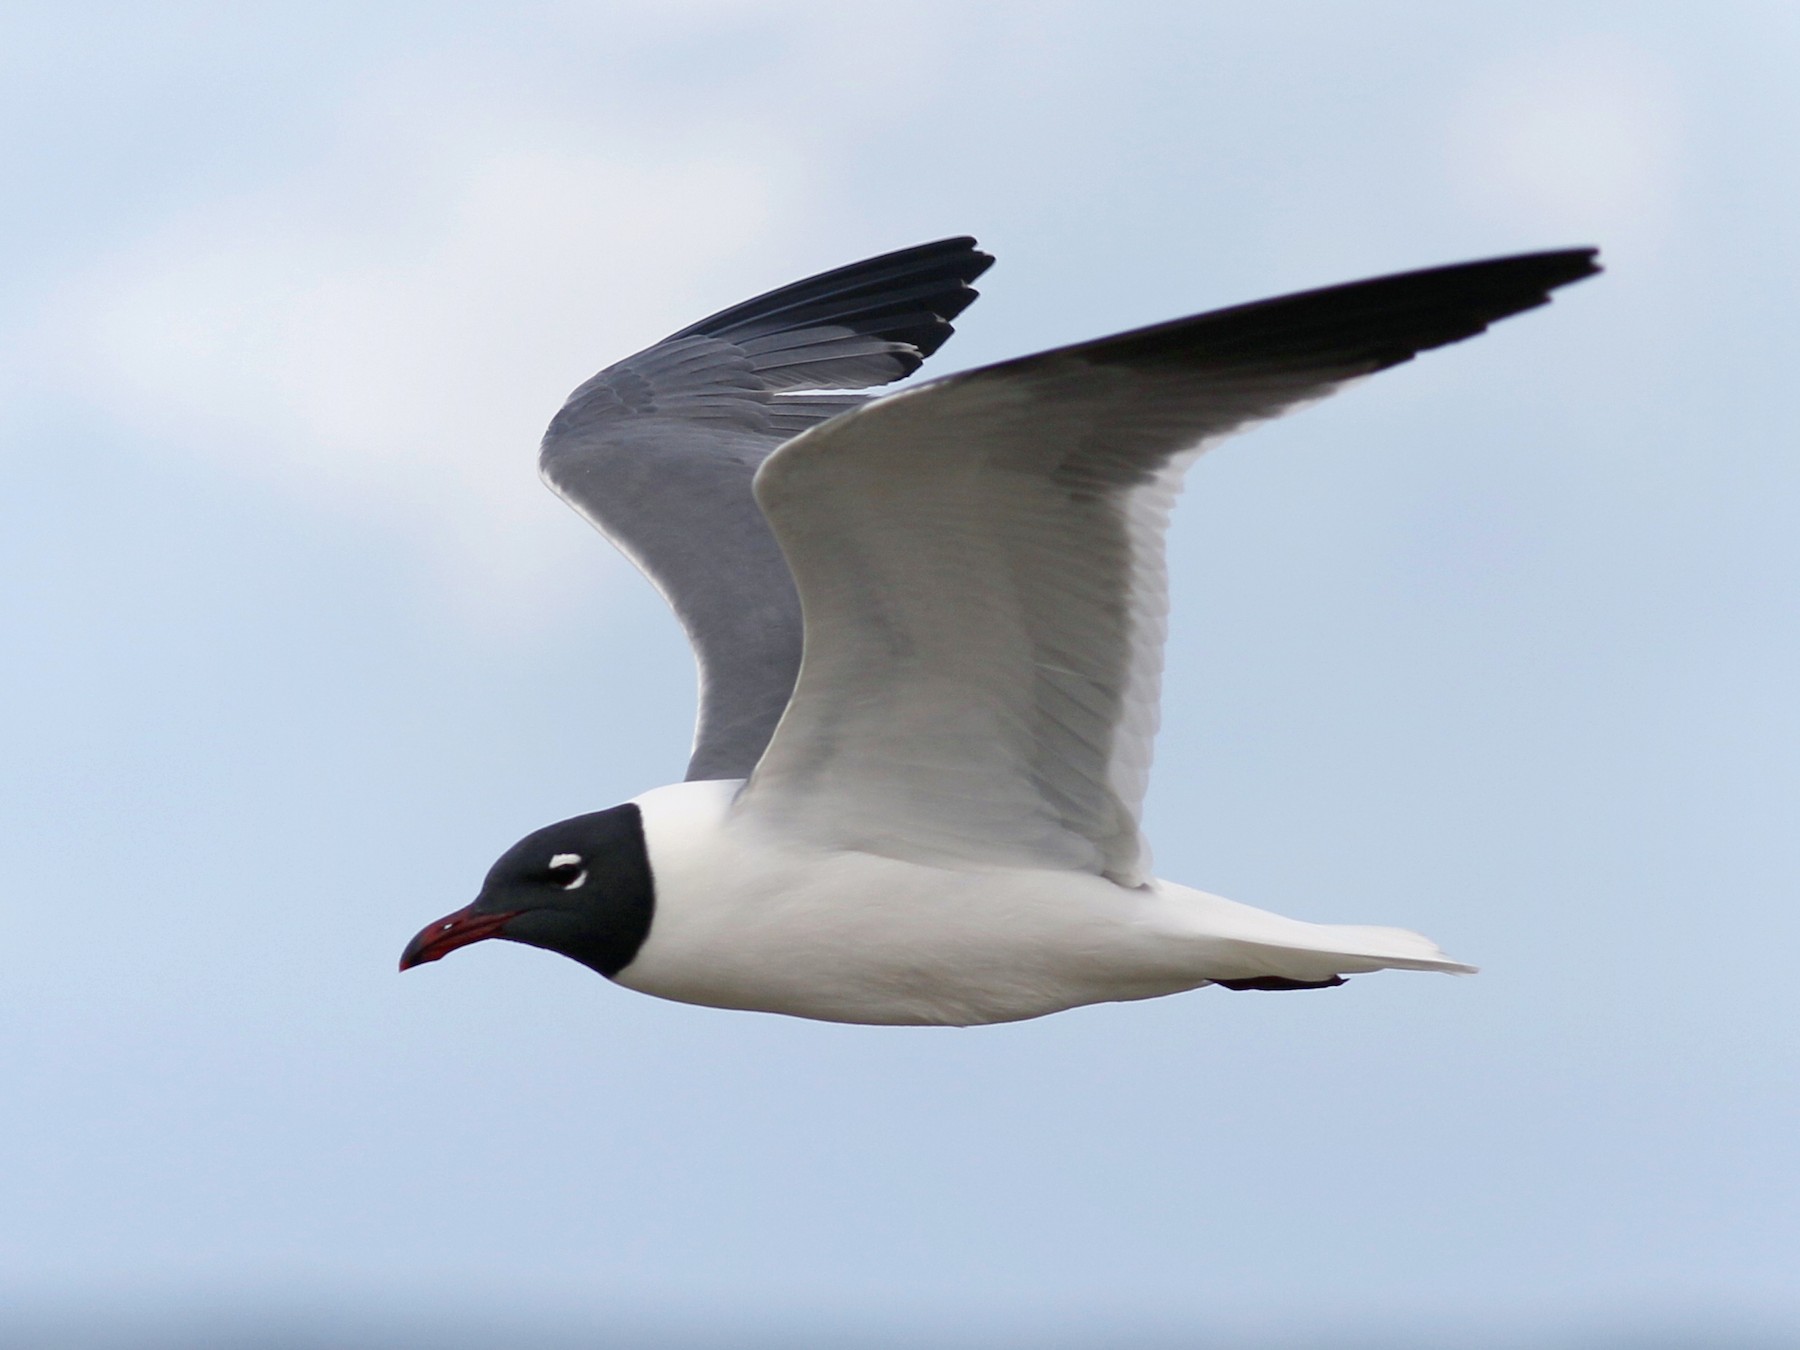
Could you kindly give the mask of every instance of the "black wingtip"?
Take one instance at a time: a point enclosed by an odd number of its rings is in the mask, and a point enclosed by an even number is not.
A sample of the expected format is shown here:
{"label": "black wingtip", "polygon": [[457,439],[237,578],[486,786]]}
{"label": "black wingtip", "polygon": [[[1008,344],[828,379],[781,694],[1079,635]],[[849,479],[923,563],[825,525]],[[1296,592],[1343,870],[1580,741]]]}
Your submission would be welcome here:
{"label": "black wingtip", "polygon": [[953,331],[951,322],[979,296],[971,283],[991,266],[995,258],[978,248],[973,236],[957,236],[886,253],[809,277],[713,314],[671,335],[671,339],[699,335],[737,340],[818,325],[837,325],[917,347],[922,359],[936,351]]}
{"label": "black wingtip", "polygon": [[1554,290],[1601,272],[1597,248],[1586,247],[1508,256],[1391,275],[1240,305],[1131,332],[1076,348],[1085,359],[1099,363],[1203,363],[1277,370],[1335,371],[1347,375],[1373,372],[1411,359],[1417,353],[1474,336],[1498,320],[1548,303]]}
{"label": "black wingtip", "polygon": [[1599,260],[1600,249],[1595,246],[1583,246],[1569,249],[1523,255],[1519,257],[1541,259],[1548,265],[1553,265],[1559,274],[1550,284],[1553,289],[1605,271]]}

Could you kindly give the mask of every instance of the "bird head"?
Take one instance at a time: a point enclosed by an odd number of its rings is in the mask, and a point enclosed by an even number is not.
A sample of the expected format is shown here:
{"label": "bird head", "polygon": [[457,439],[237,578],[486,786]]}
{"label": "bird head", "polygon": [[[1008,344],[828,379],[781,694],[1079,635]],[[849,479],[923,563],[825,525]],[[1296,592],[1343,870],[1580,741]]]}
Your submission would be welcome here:
{"label": "bird head", "polygon": [[572,818],[528,834],[494,862],[474,903],[427,926],[412,939],[400,958],[400,970],[438,960],[459,947],[490,938],[501,938],[558,952],[610,977],[630,962],[647,935],[654,906],[654,889],[639,808],[630,804]]}

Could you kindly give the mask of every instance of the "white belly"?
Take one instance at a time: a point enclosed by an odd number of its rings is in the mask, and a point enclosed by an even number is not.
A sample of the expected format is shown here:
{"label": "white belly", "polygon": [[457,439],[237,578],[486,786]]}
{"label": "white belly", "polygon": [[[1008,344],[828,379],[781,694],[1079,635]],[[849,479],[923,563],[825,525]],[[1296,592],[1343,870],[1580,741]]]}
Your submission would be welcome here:
{"label": "white belly", "polygon": [[785,868],[772,858],[699,904],[697,893],[662,891],[649,938],[637,956],[616,978],[627,987],[681,1001],[858,1023],[975,1024],[1027,1018],[1091,1002],[1156,996],[1192,987],[1205,979],[1134,929],[1128,905],[1069,894],[1064,875],[1046,873],[996,886],[978,874],[954,873],[863,855],[843,855],[805,868]]}
{"label": "white belly", "polygon": [[[870,854],[797,847],[774,840],[728,813],[736,783],[691,783],[640,796],[655,882],[655,910],[648,939],[615,980],[628,988],[683,1002],[854,1023],[967,1025],[1019,1020],[1086,1004],[1161,996],[1220,979],[1274,974],[1305,980],[1393,965],[1453,968],[1428,941],[1400,930],[1340,928],[1303,923],[1161,881],[1130,890],[1095,875],[1055,870],[952,870]],[[1377,955],[1368,942],[1376,937],[1417,945]]]}
{"label": "white belly", "polygon": [[735,784],[689,784],[640,797],[655,874],[656,907],[649,938],[616,980],[629,988],[685,1002],[862,1023],[969,1024],[1016,1020],[1096,1001],[1150,997],[1192,987],[1206,979],[1173,953],[1150,919],[1160,902],[1154,892],[1126,890],[1098,877],[1065,872],[953,871],[871,855],[783,847],[724,817]]}

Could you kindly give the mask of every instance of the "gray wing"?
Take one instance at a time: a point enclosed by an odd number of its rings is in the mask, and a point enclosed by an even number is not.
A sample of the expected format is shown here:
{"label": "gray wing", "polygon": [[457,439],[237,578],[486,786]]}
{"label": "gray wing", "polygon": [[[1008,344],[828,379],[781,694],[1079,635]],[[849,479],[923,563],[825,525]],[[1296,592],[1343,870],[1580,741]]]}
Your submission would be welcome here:
{"label": "gray wing", "polygon": [[693,753],[685,776],[690,780],[748,777],[787,705],[801,658],[802,626],[790,572],[752,495],[751,479],[764,459],[785,440],[866,401],[865,396],[836,392],[882,385],[909,375],[952,334],[952,320],[977,297],[969,283],[993,262],[970,238],[954,238],[899,251],[812,277],[720,312],[603,371],[576,389],[550,424],[540,451],[540,470],[551,487],[612,541],[656,585],[684,625],[700,666],[700,705]]}
{"label": "gray wing", "polygon": [[953,866],[1029,866],[1087,870],[1133,886],[1150,874],[1138,823],[1157,719],[1166,605],[1163,534],[1183,470],[1202,449],[1236,430],[1547,301],[1551,290],[1599,270],[1590,249],[1500,259],[1389,277],[1242,306],[969,372],[873,401],[788,443],[764,465],[754,486],[796,577],[806,622],[805,659],[788,712],[736,806],[810,842]]}

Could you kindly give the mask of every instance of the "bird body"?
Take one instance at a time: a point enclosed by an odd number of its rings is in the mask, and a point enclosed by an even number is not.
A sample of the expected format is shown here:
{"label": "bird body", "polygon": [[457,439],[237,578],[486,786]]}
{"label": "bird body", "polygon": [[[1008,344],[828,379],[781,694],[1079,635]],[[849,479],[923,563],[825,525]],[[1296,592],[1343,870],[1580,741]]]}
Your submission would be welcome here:
{"label": "bird body", "polygon": [[1470,972],[1414,932],[1295,921],[1154,877],[1139,823],[1157,721],[1167,605],[1163,534],[1186,468],[1219,439],[1548,300],[1550,291],[1598,271],[1591,249],[1532,254],[1407,273],[1230,308],[950,376],[882,397],[853,392],[908,376],[946,339],[990,259],[964,237],[904,250],[798,282],[704,319],[582,384],[552,422],[539,458],[546,479],[656,583],[690,635],[701,671],[701,708],[686,781],[531,833],[496,861],[475,903],[420,932],[402,957],[402,969],[492,936],[557,950],[632,989],[690,1003],[871,1024],[981,1024],[1219,984],[1232,989],[1319,988],[1380,968]]}
{"label": "bird body", "polygon": [[1301,983],[1328,983],[1337,975],[1387,968],[1468,971],[1418,935],[1395,929],[1326,926],[1300,922],[1165,881],[1125,887],[1091,873],[1045,868],[948,868],[868,851],[823,848],[786,839],[748,811],[733,810],[741,783],[683,782],[636,797],[655,874],[657,914],[636,957],[613,978],[628,988],[682,1002],[851,1023],[965,1025],[1015,1021],[1093,1003],[1151,998],[1223,980],[1281,979]]}

